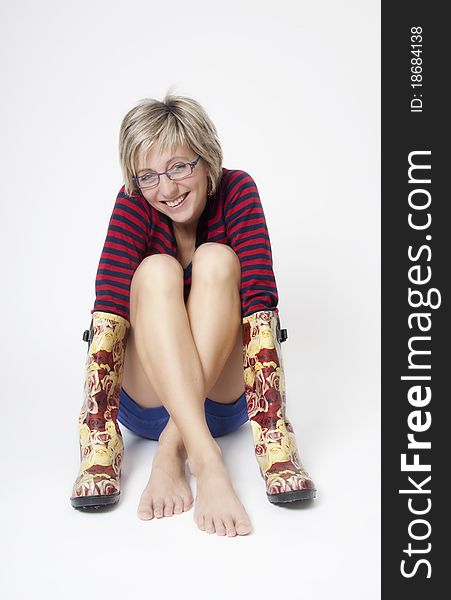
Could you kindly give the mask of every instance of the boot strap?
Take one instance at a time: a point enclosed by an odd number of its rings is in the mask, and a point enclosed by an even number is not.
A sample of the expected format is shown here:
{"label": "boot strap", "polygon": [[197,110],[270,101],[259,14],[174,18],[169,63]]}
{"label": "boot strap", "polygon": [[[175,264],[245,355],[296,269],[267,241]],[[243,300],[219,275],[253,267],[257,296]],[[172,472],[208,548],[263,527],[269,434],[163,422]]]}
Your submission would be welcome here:
{"label": "boot strap", "polygon": [[82,339],[88,343],[88,351],[91,342],[93,338],[93,319],[92,317],[90,327],[89,329],[84,331],[83,334]]}
{"label": "boot strap", "polygon": [[288,336],[288,334],[287,329],[281,329],[280,326],[280,318],[278,314],[277,313],[276,330],[277,338],[279,342],[280,343],[281,343],[287,340]]}

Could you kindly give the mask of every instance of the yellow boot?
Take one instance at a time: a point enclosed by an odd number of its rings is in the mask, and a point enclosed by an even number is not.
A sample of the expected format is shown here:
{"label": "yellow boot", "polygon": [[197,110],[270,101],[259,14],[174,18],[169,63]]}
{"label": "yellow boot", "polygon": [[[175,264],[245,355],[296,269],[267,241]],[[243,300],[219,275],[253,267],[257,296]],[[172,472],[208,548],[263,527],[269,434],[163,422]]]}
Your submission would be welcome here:
{"label": "yellow boot", "polygon": [[300,460],[293,428],[286,415],[285,383],[280,342],[287,338],[282,338],[277,308],[276,311],[260,311],[243,318],[243,360],[245,387],[248,415],[252,427],[256,457],[263,477],[265,481],[268,500],[273,503],[281,503],[314,498],[316,494],[315,485]]}
{"label": "yellow boot", "polygon": [[124,317],[104,312],[93,312],[86,368],[84,390],[84,400],[79,418],[80,452],[81,463],[79,473],[72,488],[71,503],[74,508],[95,508],[118,502],[120,493],[120,472],[123,455],[123,442],[117,419],[125,353],[126,341],[130,324]]}

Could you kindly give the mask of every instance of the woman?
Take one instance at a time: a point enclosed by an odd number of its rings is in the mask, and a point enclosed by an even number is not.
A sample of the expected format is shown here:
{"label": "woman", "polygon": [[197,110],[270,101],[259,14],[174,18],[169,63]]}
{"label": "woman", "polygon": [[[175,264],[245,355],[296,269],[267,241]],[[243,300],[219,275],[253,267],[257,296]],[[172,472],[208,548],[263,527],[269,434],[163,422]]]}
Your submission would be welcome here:
{"label": "woman", "polygon": [[299,460],[293,429],[286,416],[284,382],[280,343],[285,338],[279,326],[277,289],[272,266],[271,248],[264,215],[255,182],[245,171],[222,169],[222,152],[214,125],[198,102],[181,96],[168,96],[162,101],[146,99],[128,112],[121,125],[119,149],[125,184],[117,195],[97,273],[95,302],[92,314],[85,382],[85,398],[79,419],[80,429],[81,467],[72,491],[71,502],[75,508],[96,508],[119,501],[123,445],[118,421],[139,435],[160,441],[150,478],[139,503],[138,514],[144,520],[188,511],[194,501],[185,474],[185,461],[198,481],[194,518],[200,529],[221,535],[244,535],[252,531],[249,518],[234,490],[215,437],[226,434],[250,419],[254,438],[255,452],[270,502],[279,503],[316,497],[314,484]]}

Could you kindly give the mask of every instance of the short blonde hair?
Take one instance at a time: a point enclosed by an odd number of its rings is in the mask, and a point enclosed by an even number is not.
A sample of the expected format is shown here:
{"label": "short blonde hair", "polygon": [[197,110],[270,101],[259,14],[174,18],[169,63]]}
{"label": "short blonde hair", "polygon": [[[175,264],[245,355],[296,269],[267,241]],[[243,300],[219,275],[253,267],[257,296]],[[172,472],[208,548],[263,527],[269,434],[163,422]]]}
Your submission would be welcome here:
{"label": "short blonde hair", "polygon": [[137,189],[133,179],[136,174],[136,162],[139,155],[145,154],[154,146],[161,150],[173,150],[179,145],[186,144],[204,160],[207,166],[208,173],[208,190],[211,194],[216,190],[221,178],[223,156],[216,129],[203,107],[195,100],[188,97],[172,95],[167,95],[163,101],[152,99],[143,99],[125,115],[120,128],[119,147],[119,156],[124,179],[126,193],[130,194]]}

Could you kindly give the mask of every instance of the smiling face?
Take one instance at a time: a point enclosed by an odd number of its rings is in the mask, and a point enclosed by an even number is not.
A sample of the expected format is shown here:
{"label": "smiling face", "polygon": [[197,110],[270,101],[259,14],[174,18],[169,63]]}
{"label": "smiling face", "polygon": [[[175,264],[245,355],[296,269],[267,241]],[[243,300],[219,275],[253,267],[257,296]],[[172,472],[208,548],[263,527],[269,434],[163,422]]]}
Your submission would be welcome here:
{"label": "smiling face", "polygon": [[[175,230],[185,234],[195,234],[197,224],[207,202],[207,167],[201,158],[197,163],[191,175],[181,180],[175,181],[170,180],[166,175],[160,175],[159,185],[153,188],[140,190],[150,205],[160,212],[164,213],[173,221]],[[179,163],[193,162],[197,155],[187,145],[179,145],[173,150],[161,150],[153,146],[147,154],[138,156],[136,168],[136,175],[140,177],[148,173],[154,172],[159,173],[169,170]],[[170,207],[171,203],[183,199],[181,205]]]}

